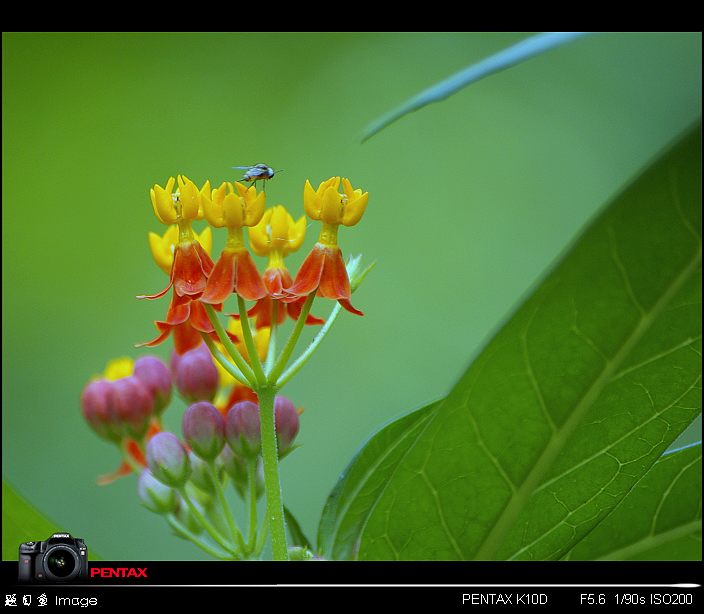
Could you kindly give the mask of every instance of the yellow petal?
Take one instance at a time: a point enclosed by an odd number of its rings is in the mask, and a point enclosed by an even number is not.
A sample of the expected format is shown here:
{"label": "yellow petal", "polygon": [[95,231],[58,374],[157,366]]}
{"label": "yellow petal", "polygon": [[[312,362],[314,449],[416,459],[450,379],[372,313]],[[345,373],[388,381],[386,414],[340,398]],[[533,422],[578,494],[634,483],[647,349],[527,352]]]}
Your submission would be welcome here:
{"label": "yellow petal", "polygon": [[180,187],[180,195],[179,199],[181,204],[181,208],[182,218],[186,220],[193,220],[197,218],[199,211],[200,203],[199,190],[193,182],[187,179],[185,179]]}
{"label": "yellow petal", "polygon": [[199,207],[197,219],[201,221],[204,217],[204,199],[210,200],[212,191],[210,181],[207,179],[203,186],[199,192]]}
{"label": "yellow petal", "polygon": [[340,224],[341,220],[342,208],[341,198],[340,195],[334,187],[328,187],[323,194],[322,199],[322,206],[320,219],[324,222],[330,224]]}
{"label": "yellow petal", "polygon": [[253,226],[259,223],[264,213],[266,202],[266,196],[264,192],[261,192],[253,198],[249,197],[250,196],[245,197],[244,217],[243,224],[247,226]]}
{"label": "yellow petal", "polygon": [[304,202],[304,209],[306,213],[312,220],[320,220],[320,213],[321,205],[319,195],[313,188],[308,179],[304,186],[303,198]]}
{"label": "yellow petal", "polygon": [[223,202],[226,192],[226,184],[222,183],[220,186],[212,191],[211,198],[204,197],[201,199],[204,215],[209,224],[215,227],[224,227],[223,210]]}
{"label": "yellow petal", "polygon": [[368,193],[366,192],[358,198],[347,203],[344,208],[344,212],[342,218],[342,223],[346,226],[351,226],[355,225],[359,222],[365,211],[368,203]]}
{"label": "yellow petal", "polygon": [[235,182],[234,187],[239,195],[243,197],[247,194],[248,191],[251,187],[253,190],[253,186],[248,187],[239,182]]}
{"label": "yellow petal", "polygon": [[173,253],[162,237],[153,232],[149,232],[148,236],[149,246],[154,260],[159,267],[168,275],[170,274],[172,262],[173,262]]}
{"label": "yellow petal", "polygon": [[269,327],[264,327],[259,329],[258,329],[254,337],[255,346],[260,360],[263,361],[265,360],[268,352],[270,337],[271,332]]}
{"label": "yellow petal", "polygon": [[110,381],[114,381],[132,375],[134,363],[132,359],[128,357],[121,357],[109,361],[103,374],[104,378]]}
{"label": "yellow petal", "polygon": [[208,226],[199,234],[201,235],[196,234],[196,237],[199,243],[206,253],[209,255],[211,254],[212,246],[212,229]]}
{"label": "yellow petal", "polygon": [[233,228],[238,228],[242,227],[244,220],[242,198],[233,194],[228,194],[223,201],[223,216],[226,226]]}
{"label": "yellow petal", "polygon": [[342,178],[343,191],[350,201],[354,198],[354,191],[350,182],[347,178]]}
{"label": "yellow petal", "polygon": [[172,197],[171,192],[166,190],[160,186],[155,185],[153,189],[155,193],[155,206],[159,219],[166,224],[174,224],[177,220],[177,216]]}
{"label": "yellow petal", "polygon": [[289,234],[289,241],[286,249],[287,253],[297,251],[302,245],[305,237],[306,225],[306,219],[303,215],[293,226]]}
{"label": "yellow petal", "polygon": [[150,198],[153,208],[155,215],[160,222],[163,223],[167,223],[161,218],[156,202],[156,195],[154,189],[150,189]]}
{"label": "yellow petal", "polygon": [[271,209],[264,214],[259,224],[258,224],[250,228],[249,233],[250,246],[255,253],[259,256],[264,256],[268,254],[270,249],[270,244],[269,237],[267,233],[267,227],[271,213]]}

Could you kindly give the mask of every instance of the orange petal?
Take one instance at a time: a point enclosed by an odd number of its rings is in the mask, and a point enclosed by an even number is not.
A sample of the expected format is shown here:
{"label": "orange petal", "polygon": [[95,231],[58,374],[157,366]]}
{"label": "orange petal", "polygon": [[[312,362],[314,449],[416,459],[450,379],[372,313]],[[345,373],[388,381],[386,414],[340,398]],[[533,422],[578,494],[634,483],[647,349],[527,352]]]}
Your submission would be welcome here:
{"label": "orange petal", "polygon": [[191,326],[190,322],[186,322],[173,327],[174,341],[174,348],[177,354],[181,355],[192,349],[194,349],[202,343],[202,339],[200,333]]}
{"label": "orange petal", "polygon": [[189,322],[196,330],[201,332],[210,333],[214,331],[214,329],[211,323],[204,306],[198,301],[193,301],[191,304],[191,310]]}
{"label": "orange petal", "polygon": [[204,293],[200,298],[201,302],[212,304],[222,303],[233,293],[236,272],[235,268],[236,264],[235,260],[236,252],[232,250],[225,249],[211,271]]}
{"label": "orange petal", "polygon": [[[165,319],[166,323],[172,325],[178,325],[187,321],[191,314],[191,306],[192,302],[185,297],[180,297],[174,292],[174,295]],[[188,300],[182,300],[185,298]]]}
{"label": "orange petal", "polygon": [[[293,320],[298,320],[304,303],[305,303],[305,298],[300,298],[294,302],[289,303],[286,307],[289,315]],[[311,314],[309,314],[306,319],[305,324],[308,325],[317,325],[324,324],[325,320],[317,318]]]}
{"label": "orange petal", "polygon": [[155,324],[160,333],[158,336],[150,341],[140,343],[135,345],[135,347],[153,347],[160,344],[167,339],[171,333],[172,329],[172,325],[165,322],[157,321],[156,320]]}
{"label": "orange petal", "polygon": [[268,295],[267,290],[263,283],[260,275],[250,255],[245,249],[237,253],[237,260],[234,288],[238,295],[247,300],[258,300]]}
{"label": "orange petal", "polygon": [[353,307],[348,299],[338,299],[338,301],[343,308],[347,310],[347,311],[356,315],[363,316],[364,314],[363,312]]}
{"label": "orange petal", "polygon": [[325,258],[326,248],[317,243],[304,261],[301,266],[292,285],[285,289],[286,293],[295,297],[300,297],[307,296],[318,289],[325,264]]}
{"label": "orange petal", "polygon": [[126,461],[122,461],[117,470],[111,473],[100,475],[97,479],[97,483],[100,487],[111,483],[120,478],[132,473],[132,469]]}
{"label": "orange petal", "polygon": [[340,248],[328,248],[326,251],[324,268],[321,276],[318,291],[318,295],[323,297],[337,300],[342,299],[350,300],[351,295],[351,291],[347,273]]}
{"label": "orange petal", "polygon": [[182,296],[188,296],[199,295],[205,290],[208,279],[208,275],[205,269],[208,265],[207,260],[205,263],[201,258],[201,253],[206,254],[198,243],[189,243],[177,246],[174,256],[173,273],[173,280],[176,293]]}

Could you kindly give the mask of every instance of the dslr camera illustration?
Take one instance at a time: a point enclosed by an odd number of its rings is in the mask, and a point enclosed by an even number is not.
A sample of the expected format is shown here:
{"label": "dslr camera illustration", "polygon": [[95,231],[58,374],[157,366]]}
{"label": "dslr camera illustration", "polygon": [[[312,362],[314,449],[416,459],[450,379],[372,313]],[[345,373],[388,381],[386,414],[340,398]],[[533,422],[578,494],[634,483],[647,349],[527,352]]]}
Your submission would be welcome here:
{"label": "dslr camera illustration", "polygon": [[19,547],[19,570],[18,579],[19,583],[50,582],[57,583],[81,581],[88,579],[88,565],[87,548],[83,539],[73,537],[67,533],[55,533],[45,541],[21,543]]}

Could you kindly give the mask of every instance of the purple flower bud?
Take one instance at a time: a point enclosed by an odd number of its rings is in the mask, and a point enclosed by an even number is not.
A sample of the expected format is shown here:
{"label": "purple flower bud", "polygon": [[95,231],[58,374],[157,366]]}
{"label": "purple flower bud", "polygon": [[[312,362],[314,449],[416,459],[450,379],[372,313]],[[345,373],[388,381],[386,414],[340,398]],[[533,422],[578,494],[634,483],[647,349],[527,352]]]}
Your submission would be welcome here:
{"label": "purple flower bud", "polygon": [[246,458],[254,458],[260,453],[261,445],[259,405],[250,401],[243,401],[233,405],[227,414],[226,419],[225,433],[228,445],[237,454]]}
{"label": "purple flower bud", "polygon": [[206,401],[201,401],[190,406],[185,412],[182,423],[182,429],[185,440],[197,456],[207,461],[213,461],[222,450],[225,443],[225,421],[219,411],[210,403]]}
{"label": "purple flower bud", "polygon": [[208,463],[197,456],[194,452],[190,452],[189,457],[192,471],[189,479],[191,483],[199,489],[207,493],[211,494],[215,492],[215,487],[209,467]]}
{"label": "purple flower bud", "polygon": [[172,378],[169,368],[158,358],[154,356],[143,356],[136,361],[134,365],[134,374],[153,396],[155,405],[154,410],[156,414],[161,413],[168,405],[171,398]]}
{"label": "purple flower bud", "polygon": [[185,484],[190,474],[191,468],[187,453],[183,445],[176,436],[168,432],[161,432],[156,434],[149,440],[146,450],[146,457],[148,466],[155,478],[164,484],[176,488],[180,488]]}
{"label": "purple flower bud", "polygon": [[89,425],[99,437],[117,443],[122,439],[122,428],[115,409],[112,382],[105,380],[96,380],[87,384],[81,395],[81,405],[84,417]]}
{"label": "purple flower bud", "polygon": [[177,370],[181,360],[184,355],[192,352],[195,353],[199,353],[204,356],[211,357],[210,351],[205,343],[201,343],[199,346],[183,354],[179,354],[174,351],[171,355],[169,365],[172,373],[175,374]]}
{"label": "purple flower bud", "polygon": [[117,416],[123,424],[128,435],[141,440],[146,433],[153,413],[154,401],[153,396],[135,375],[112,381],[114,403]]}
{"label": "purple flower bud", "polygon": [[185,353],[175,362],[175,380],[176,386],[183,397],[190,402],[203,401],[212,401],[218,388],[219,374],[208,351],[207,355],[200,347]]}
{"label": "purple flower bud", "polygon": [[143,505],[152,512],[159,514],[167,514],[175,512],[178,506],[178,502],[177,493],[170,487],[165,485],[154,477],[149,469],[144,469],[142,472],[138,481],[138,495]]}
{"label": "purple flower bud", "polygon": [[283,457],[286,453],[290,451],[293,442],[299,430],[299,416],[292,401],[285,397],[281,396],[277,396],[274,403],[275,419],[275,426],[277,437],[279,454]]}

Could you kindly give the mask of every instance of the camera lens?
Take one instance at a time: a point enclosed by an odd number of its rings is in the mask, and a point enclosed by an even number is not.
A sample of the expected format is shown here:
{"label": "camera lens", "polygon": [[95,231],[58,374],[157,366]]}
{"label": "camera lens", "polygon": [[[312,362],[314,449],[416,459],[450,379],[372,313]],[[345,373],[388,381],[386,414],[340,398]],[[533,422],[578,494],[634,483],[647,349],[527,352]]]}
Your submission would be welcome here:
{"label": "camera lens", "polygon": [[64,579],[70,576],[76,569],[76,556],[72,551],[65,548],[55,548],[48,553],[46,560],[47,571],[55,577]]}

